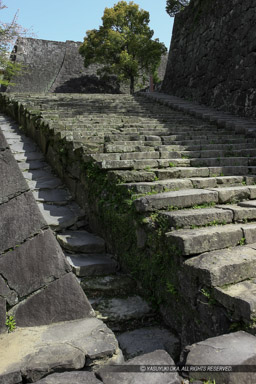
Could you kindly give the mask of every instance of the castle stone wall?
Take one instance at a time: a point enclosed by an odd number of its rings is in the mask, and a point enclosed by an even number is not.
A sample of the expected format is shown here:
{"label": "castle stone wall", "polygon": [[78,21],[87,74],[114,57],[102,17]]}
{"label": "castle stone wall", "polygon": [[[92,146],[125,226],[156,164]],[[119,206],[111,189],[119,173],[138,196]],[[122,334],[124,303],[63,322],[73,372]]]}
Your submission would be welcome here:
{"label": "castle stone wall", "polygon": [[255,22],[256,10],[256,3],[252,0],[191,0],[190,5],[183,11],[175,17],[173,34],[167,68],[162,90],[164,92],[178,96],[243,116],[256,117],[256,73],[255,69],[256,59],[256,26]]}

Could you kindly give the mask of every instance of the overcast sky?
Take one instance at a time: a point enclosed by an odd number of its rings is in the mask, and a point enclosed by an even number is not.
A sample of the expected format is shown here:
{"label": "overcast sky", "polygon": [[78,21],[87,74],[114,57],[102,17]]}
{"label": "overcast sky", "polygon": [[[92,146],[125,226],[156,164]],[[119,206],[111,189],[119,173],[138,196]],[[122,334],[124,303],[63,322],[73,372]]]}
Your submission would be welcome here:
{"label": "overcast sky", "polygon": [[[111,8],[118,0],[41,0],[3,0],[3,2],[8,8],[0,11],[0,20],[4,22],[10,22],[16,11],[19,9],[19,15],[18,20],[19,24],[28,29],[32,27],[36,38],[59,41],[73,40],[74,41],[83,41],[87,29],[98,29],[102,23],[101,18],[103,14],[105,7]],[[150,28],[154,30],[154,38],[158,38],[169,49],[173,23],[173,19],[168,16],[165,10],[166,0],[135,0],[134,3],[139,4],[140,8],[147,10],[150,14]]]}

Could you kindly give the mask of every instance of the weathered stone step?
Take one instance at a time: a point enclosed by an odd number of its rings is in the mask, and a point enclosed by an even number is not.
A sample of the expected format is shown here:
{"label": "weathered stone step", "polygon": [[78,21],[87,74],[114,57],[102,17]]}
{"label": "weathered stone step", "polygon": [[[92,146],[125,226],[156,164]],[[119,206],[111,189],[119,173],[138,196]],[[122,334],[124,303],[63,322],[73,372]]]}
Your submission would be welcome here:
{"label": "weathered stone step", "polygon": [[212,190],[216,191],[218,194],[218,199],[219,203],[223,204],[224,203],[229,203],[236,202],[249,199],[255,199],[256,197],[256,186],[254,185],[248,185],[244,186],[236,186],[221,188],[213,188]]}
{"label": "weathered stone step", "polygon": [[255,321],[256,313],[256,280],[254,277],[253,279],[242,281],[235,284],[228,285],[223,287],[217,287],[213,288],[213,297],[226,308],[232,313],[232,317],[234,320],[241,321],[241,319],[246,322]]}
{"label": "weathered stone step", "polygon": [[169,225],[171,229],[189,228],[200,227],[210,225],[225,224],[233,222],[233,211],[229,210],[214,208],[205,208],[201,209],[189,209],[170,212],[159,212],[159,215],[164,218]]}
{"label": "weathered stone step", "polygon": [[160,349],[165,350],[176,360],[179,356],[179,341],[177,337],[167,329],[162,327],[155,327],[145,327],[141,328],[131,331],[127,331],[122,333],[117,336],[118,341],[125,358],[129,359],[145,353],[153,352]]}
{"label": "weathered stone step", "polygon": [[250,246],[242,246],[214,251],[204,253],[185,261],[184,266],[188,278],[192,281],[199,278],[201,284],[207,287],[221,287],[227,285],[232,284],[256,277],[256,253],[255,244]]}
{"label": "weathered stone step", "polygon": [[184,256],[196,255],[201,253],[235,246],[254,243],[256,240],[256,224],[254,222],[250,224],[232,224],[195,229],[183,229],[166,233],[166,237],[169,242],[176,245],[176,246]]}
{"label": "weathered stone step", "polygon": [[154,158],[152,159],[148,158],[150,159],[144,158],[146,159],[138,159],[116,160],[106,160],[98,161],[97,164],[100,169],[140,169],[155,168],[169,166],[174,167],[178,166],[181,167],[185,167],[189,165],[190,161],[189,159],[159,159],[159,160]]}
{"label": "weathered stone step", "polygon": [[114,331],[125,331],[128,329],[134,329],[142,324],[148,323],[150,326],[150,323],[155,316],[155,312],[150,306],[142,297],[136,295],[134,296],[129,296],[126,298],[103,298],[91,300],[91,304],[94,309],[96,313],[97,318],[102,320]]}
{"label": "weathered stone step", "polygon": [[[67,259],[71,266],[73,271],[78,277],[93,276],[102,276],[111,274],[115,273],[118,269],[118,265],[111,255],[103,253],[99,254],[95,253],[88,253],[86,254],[76,254],[74,255],[70,254],[66,254]],[[85,291],[85,292],[87,296],[87,292]]]}
{"label": "weathered stone step", "polygon": [[[203,177],[208,177],[210,176],[215,177],[219,176],[240,175],[247,175],[250,169],[249,167],[243,166],[224,166],[220,167],[175,167],[163,169],[154,169],[154,173],[159,180],[174,178],[182,178]],[[251,169],[252,174],[256,174],[256,169]]]}
{"label": "weathered stone step", "polygon": [[104,147],[104,151],[108,153],[119,153],[138,152],[144,152],[155,151],[155,150],[154,146],[150,147],[151,146],[146,146],[144,142],[138,145],[137,142],[133,142],[135,143],[127,145],[119,144],[121,145],[111,144],[105,144]]}
{"label": "weathered stone step", "polygon": [[242,202],[239,202],[238,205],[227,204],[223,205],[216,205],[216,208],[219,208],[227,210],[227,209],[232,211],[233,217],[233,221],[236,222],[244,222],[249,221],[256,220],[256,204],[255,200],[247,202],[246,201]]}
{"label": "weathered stone step", "polygon": [[255,142],[255,139],[249,140],[251,139],[241,138],[231,138],[225,139],[220,137],[219,139],[213,139],[209,140],[205,139],[197,140],[170,140],[166,140],[165,143],[180,145],[185,146],[183,145],[188,145],[192,146],[196,145],[200,145],[202,148],[210,144],[214,145],[219,144],[226,144],[231,145],[235,144],[251,142]]}
{"label": "weathered stone step", "polygon": [[103,239],[95,235],[83,230],[78,231],[66,231],[62,233],[57,235],[57,239],[62,247],[66,250],[77,253],[105,253],[105,243]]}
{"label": "weathered stone step", "polygon": [[98,162],[103,161],[110,161],[131,160],[140,160],[155,159],[159,159],[159,152],[153,151],[150,151],[146,152],[140,152],[120,153],[104,153],[89,155],[88,158],[91,162],[91,158],[92,159]]}
{"label": "weathered stone step", "polygon": [[246,157],[222,157],[224,158],[218,157],[220,158],[205,158],[191,159],[190,162],[191,166],[209,167],[232,166],[243,166],[254,165],[249,163],[253,159],[250,159]]}
{"label": "weathered stone step", "polygon": [[[139,289],[137,285],[136,281],[127,275],[120,273],[113,274],[113,275],[109,274],[106,276],[99,276],[104,274],[100,272],[97,276],[82,278],[80,283],[82,288],[86,294],[90,296],[91,298],[96,297],[120,297],[138,293]],[[105,269],[101,270],[106,274]]]}
{"label": "weathered stone step", "polygon": [[158,194],[152,195],[147,195],[134,200],[133,204],[138,212],[155,211],[155,210],[164,209],[183,208],[192,207],[192,206],[218,202],[218,194],[216,191],[212,191],[197,189],[188,189],[172,192],[166,192]]}
{"label": "weathered stone step", "polygon": [[78,221],[83,219],[84,214],[78,206],[77,204],[73,203],[65,206],[53,204],[38,203],[39,209],[46,222],[52,230],[59,231],[68,228],[75,225]]}

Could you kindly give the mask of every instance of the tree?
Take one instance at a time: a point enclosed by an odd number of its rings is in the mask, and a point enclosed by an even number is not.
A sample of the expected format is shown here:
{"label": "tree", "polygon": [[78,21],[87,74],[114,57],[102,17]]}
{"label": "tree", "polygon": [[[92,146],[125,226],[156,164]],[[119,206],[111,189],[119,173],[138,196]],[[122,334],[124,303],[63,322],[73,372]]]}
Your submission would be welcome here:
{"label": "tree", "polygon": [[190,0],[167,0],[166,5],[166,12],[172,17],[173,17],[178,13],[183,10],[189,4]]}
{"label": "tree", "polygon": [[[22,69],[22,65],[18,63],[14,62],[10,60],[10,50],[18,36],[23,35],[27,32],[17,23],[18,12],[17,11],[10,23],[4,23],[0,20],[0,70],[4,75],[0,76],[0,84],[5,86],[10,85],[14,85],[10,81],[11,77],[15,75]],[[0,11],[7,7],[3,4],[2,0],[0,0]]]}
{"label": "tree", "polygon": [[103,64],[100,73],[109,74],[114,74],[118,76],[119,81],[130,81],[130,93],[133,94],[136,82],[142,74],[154,74],[160,63],[161,57],[167,50],[164,44],[159,42],[159,39],[152,40],[154,31],[149,28],[149,14],[147,11],[140,9],[138,5],[132,2],[120,1],[111,8],[105,8],[104,14],[102,18],[103,25],[98,29],[88,30],[79,51],[84,58],[84,64],[86,68],[93,63]]}

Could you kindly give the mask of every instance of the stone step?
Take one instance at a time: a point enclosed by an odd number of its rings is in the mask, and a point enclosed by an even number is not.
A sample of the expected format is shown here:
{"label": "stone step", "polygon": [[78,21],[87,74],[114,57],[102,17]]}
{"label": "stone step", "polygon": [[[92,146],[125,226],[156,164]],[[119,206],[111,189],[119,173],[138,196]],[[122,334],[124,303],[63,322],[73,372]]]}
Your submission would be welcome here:
{"label": "stone step", "polygon": [[256,225],[254,221],[250,224],[232,224],[194,229],[183,229],[166,233],[167,240],[170,244],[174,244],[184,256],[190,256],[210,251],[222,249],[239,245],[250,244],[254,243],[256,240]]}
{"label": "stone step", "polygon": [[249,159],[246,157],[222,157],[224,158],[218,157],[220,158],[205,158],[191,159],[190,162],[191,166],[205,167],[209,167],[232,166],[248,166],[251,159]]}
{"label": "stone step", "polygon": [[[99,254],[95,253],[89,254],[76,254],[74,255],[70,254],[66,254],[67,259],[71,266],[73,271],[78,277],[82,277],[101,276],[108,275],[114,273],[118,270],[118,265],[111,255],[103,253]],[[84,288],[86,295],[89,293]]]}
{"label": "stone step", "polygon": [[218,202],[218,194],[216,191],[212,191],[197,189],[188,189],[172,192],[166,192],[158,194],[152,195],[147,195],[134,200],[133,204],[138,212],[142,212],[153,211],[161,209],[179,209],[183,208],[192,207],[196,205],[200,205],[205,204],[214,203]]}
{"label": "stone step", "polygon": [[56,231],[60,231],[68,228],[75,225],[79,220],[83,219],[84,214],[75,203],[64,206],[60,205],[52,204],[38,203],[39,209],[46,222],[50,227],[52,229]]}
{"label": "stone step", "polygon": [[231,203],[249,199],[255,199],[256,197],[256,186],[254,185],[248,185],[244,186],[238,186],[214,188],[212,190],[217,192],[218,194],[218,200],[220,204]]}
{"label": "stone step", "polygon": [[127,145],[119,144],[120,145],[112,144],[105,144],[104,149],[105,152],[108,153],[119,153],[138,152],[146,152],[155,151],[155,147],[145,146],[144,143],[138,145],[137,142],[133,142],[135,143]]}
{"label": "stone step", "polygon": [[[81,286],[85,293],[92,298],[97,297],[120,297],[138,293],[139,289],[137,285],[136,281],[127,275],[121,273],[117,273],[113,275],[109,274],[106,276],[98,276],[104,273],[100,273],[96,276],[83,278],[81,280]],[[102,268],[102,272],[105,272],[105,269]]]}
{"label": "stone step", "polygon": [[151,192],[160,193],[165,192],[168,190],[191,189],[193,188],[193,185],[190,179],[168,179],[166,180],[162,180],[151,182],[146,182],[128,183],[118,184],[116,187],[119,189],[126,191],[130,191],[133,193],[138,194],[153,193]]}
{"label": "stone step", "polygon": [[222,287],[217,287],[213,288],[213,294],[214,298],[232,313],[232,318],[236,321],[240,321],[242,320],[246,322],[255,321],[256,313],[256,280],[254,277],[253,279],[242,281],[235,284],[229,285]]}
{"label": "stone step", "polygon": [[34,197],[37,202],[45,204],[65,205],[69,203],[70,202],[72,198],[68,191],[66,189],[58,188],[59,189],[47,190],[35,190],[32,192]]}
{"label": "stone step", "polygon": [[141,328],[131,331],[127,331],[119,334],[117,338],[119,345],[126,359],[132,358],[142,354],[147,353],[153,352],[157,350],[166,350],[175,360],[179,358],[179,341],[177,337],[171,332],[165,328],[159,327],[153,326],[155,327],[145,327]]}
{"label": "stone step", "polygon": [[211,226],[219,224],[225,224],[233,222],[233,213],[230,209],[212,208],[203,208],[201,209],[189,209],[170,212],[159,212],[160,217],[161,217],[167,222],[171,229],[190,228],[206,226]]}
{"label": "stone step", "polygon": [[184,266],[187,275],[191,280],[200,279],[200,284],[204,285],[207,287],[219,287],[244,281],[256,277],[256,248],[253,244],[250,246],[242,246],[215,251],[207,252],[195,257],[193,257],[185,261]]}
{"label": "stone step", "polygon": [[90,300],[92,306],[96,313],[97,318],[104,321],[114,332],[120,331],[118,332],[134,329],[146,323],[150,325],[155,316],[155,312],[150,306],[142,297],[137,295],[133,296],[129,296],[126,298],[103,298]]}
{"label": "stone step", "polygon": [[103,239],[95,235],[83,230],[78,231],[66,231],[62,233],[57,235],[57,239],[62,247],[66,250],[76,253],[105,253],[105,243]]}
{"label": "stone step", "polygon": [[[181,178],[208,177],[227,176],[231,175],[234,176],[239,175],[246,176],[250,170],[250,167],[240,166],[223,166],[221,167],[175,167],[163,169],[154,169],[154,173],[159,180],[174,178]],[[256,173],[256,169],[251,169],[251,173],[254,174]]]}

